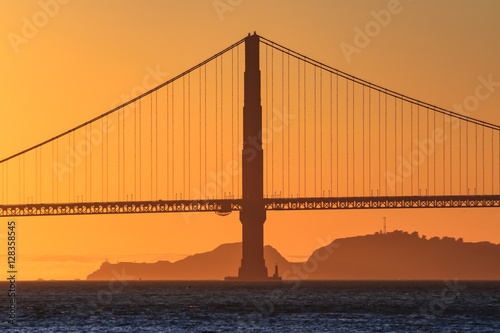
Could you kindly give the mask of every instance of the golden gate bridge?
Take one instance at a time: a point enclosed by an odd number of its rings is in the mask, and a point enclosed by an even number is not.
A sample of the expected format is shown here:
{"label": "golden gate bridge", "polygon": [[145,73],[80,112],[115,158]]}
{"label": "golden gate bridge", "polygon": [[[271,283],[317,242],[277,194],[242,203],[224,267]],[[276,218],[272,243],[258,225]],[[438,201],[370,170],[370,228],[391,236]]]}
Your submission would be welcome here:
{"label": "golden gate bridge", "polygon": [[469,117],[407,96],[338,70],[254,33],[244,38],[206,60],[149,91],[97,117],[41,143],[1,160],[0,216],[19,216],[183,212],[215,212],[222,215],[239,210],[243,229],[243,259],[238,278],[245,280],[268,279],[263,257],[263,225],[268,210],[489,207],[500,207],[500,126]]}

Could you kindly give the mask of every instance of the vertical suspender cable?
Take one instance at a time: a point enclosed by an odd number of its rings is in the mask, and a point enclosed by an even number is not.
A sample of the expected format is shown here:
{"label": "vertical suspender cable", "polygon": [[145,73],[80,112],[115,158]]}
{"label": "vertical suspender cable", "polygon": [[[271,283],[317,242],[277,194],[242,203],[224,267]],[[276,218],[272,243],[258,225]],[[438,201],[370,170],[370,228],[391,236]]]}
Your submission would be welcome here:
{"label": "vertical suspender cable", "polygon": [[287,64],[287,87],[288,85],[287,92],[287,110],[288,118],[287,125],[288,139],[287,137],[288,143],[287,141],[288,156],[287,161],[288,159],[288,173],[287,171],[288,179],[288,197],[290,197],[291,191],[291,178],[290,173],[291,169],[290,164],[290,123],[290,73],[290,55],[288,51]]}
{"label": "vertical suspender cable", "polygon": [[349,195],[349,113],[348,115],[349,107],[349,82],[347,78],[346,80],[346,171],[347,175],[346,180],[346,197],[350,196]]}
{"label": "vertical suspender cable", "polygon": [[139,102],[139,160],[138,158],[139,166],[139,200],[142,200],[142,99],[141,99],[137,102]]}
{"label": "vertical suspender cable", "polygon": [[170,192],[171,200],[177,199],[176,186],[176,181],[178,182],[180,179],[180,173],[178,170],[176,174],[176,165],[179,167],[180,163],[175,164],[176,158],[176,154],[175,153],[177,147],[180,144],[176,143],[176,138],[178,139],[180,135],[180,126],[176,125],[175,118],[176,120],[175,113],[175,80],[171,85],[171,95],[170,102],[171,106],[170,108],[171,144],[171,155],[170,162],[171,166],[170,175]]}
{"label": "vertical suspender cable", "polygon": [[125,200],[126,198],[125,179],[126,165],[125,160],[126,162],[125,150],[126,152],[125,143],[126,143],[125,136],[126,138],[125,131],[125,108],[126,107],[122,108],[122,151],[123,149],[122,156],[122,166],[123,164],[122,171],[122,199]]}
{"label": "vertical suspender cable", "polygon": [[[74,183],[73,190],[73,200],[76,201],[76,175],[77,169],[75,163],[76,163],[76,159],[75,140],[75,132],[77,131],[73,131],[73,153],[73,185]],[[102,136],[104,135],[102,134],[101,134]]]}
{"label": "vertical suspender cable", "polygon": [[477,135],[477,122],[475,125],[475,159],[476,163],[475,172],[475,188],[474,195],[477,195],[478,183],[478,150],[477,146],[478,142]]}
{"label": "vertical suspender cable", "polygon": [[462,143],[463,139],[462,134],[462,121],[461,119],[457,120],[459,121],[459,189],[458,194],[461,195],[462,193]]}
{"label": "vertical suspender cable", "polygon": [[369,180],[368,195],[372,196],[371,195],[372,188],[371,181],[372,174],[371,169],[371,151],[372,147],[371,142],[371,94],[372,89],[369,87],[368,91],[369,93],[368,120],[369,120],[368,133],[368,144],[369,160],[368,158],[369,166]]}
{"label": "vertical suspender cable", "polygon": [[362,97],[362,174],[363,172],[362,179],[362,196],[365,196],[365,87],[363,84],[361,87],[363,92]]}
{"label": "vertical suspender cable", "polygon": [[[430,177],[429,178],[430,167],[429,169],[430,157],[429,146],[427,143],[426,147],[427,145],[427,178],[426,195],[430,195],[429,181]],[[426,118],[427,126],[427,139],[430,140],[429,133],[429,108],[426,108],[427,114]]]}
{"label": "vertical suspender cable", "polygon": [[[87,201],[87,190],[88,180],[87,176],[88,172],[87,171],[88,167],[87,158],[87,151],[85,151],[85,201]],[[83,135],[86,141],[87,135],[87,128],[86,125],[83,129]],[[88,149],[87,142],[85,145],[85,150],[87,150]],[[118,133],[120,133],[120,127],[118,127]],[[59,154],[58,152],[57,157],[59,160]],[[59,193],[59,188],[58,190],[58,195]]]}
{"label": "vertical suspender cable", "polygon": [[[40,189],[39,202],[42,202],[42,184],[43,180],[42,173],[42,164],[43,166],[42,160],[42,156],[43,146],[40,146]],[[68,176],[69,178],[70,180],[70,176]]]}
{"label": "vertical suspender cable", "polygon": [[304,122],[304,196],[307,197],[307,173],[306,175],[307,169],[307,105],[306,101],[307,85],[307,79],[306,70],[307,64],[304,60],[304,99],[303,97],[304,103],[304,118],[303,116]]}
{"label": "vertical suspender cable", "polygon": [[[136,103],[134,100],[134,197],[136,201],[137,199],[137,147],[137,116]],[[167,176],[168,174],[168,151],[167,153]],[[168,119],[167,121],[167,142],[168,140]],[[168,97],[168,85],[167,87],[167,99]],[[168,108],[167,109],[167,120],[168,118]],[[168,175],[167,178],[168,180]],[[168,102],[167,105],[168,106]]]}
{"label": "vertical suspender cable", "polygon": [[494,192],[494,185],[493,187],[494,181],[493,182],[494,176],[494,171],[493,173],[494,165],[493,161],[494,159],[494,147],[493,132],[493,128],[491,131],[491,153],[492,151],[491,158],[491,167],[492,179],[491,177],[492,191],[491,193],[493,196]]}
{"label": "vertical suspender cable", "polygon": [[183,184],[182,188],[181,199],[184,199],[186,194],[186,118],[186,110],[185,106],[186,102],[185,89],[186,91],[185,82],[185,76],[183,76],[182,85],[183,83],[182,94],[182,99],[183,97],[182,106],[182,131],[183,163]]}
{"label": "vertical suspender cable", "polygon": [[[68,166],[70,171],[68,175],[68,202],[71,202],[71,186],[72,174],[74,171],[74,166],[71,160],[71,156],[69,154],[68,163],[69,164]],[[68,150],[71,146],[71,133],[72,132],[68,133]],[[74,184],[73,185],[74,187]]]}
{"label": "vertical suspender cable", "polygon": [[271,108],[270,112],[271,116],[271,196],[274,197],[274,48],[271,48]]}
{"label": "vertical suspender cable", "polygon": [[[106,129],[106,137],[105,135],[106,141],[106,201],[109,201],[109,139],[108,132]],[[106,115],[106,127],[108,130],[109,126],[108,119],[108,115]]]}
{"label": "vertical suspender cable", "polygon": [[[446,160],[445,162],[446,154],[446,142],[443,142],[443,195],[446,195]],[[443,112],[443,133],[444,137],[446,137],[446,133],[445,116]]]}
{"label": "vertical suspender cable", "polygon": [[[237,75],[237,139],[239,143],[240,137],[239,133],[240,125],[240,117],[239,119],[240,111],[239,105],[240,97],[240,89],[239,91],[240,83],[240,78],[239,73],[240,75],[239,60],[239,50],[240,46],[237,46]],[[238,172],[238,176],[237,187],[238,196],[240,196],[240,188],[241,174],[242,173]],[[240,155],[238,151],[238,156]],[[240,165],[240,163],[237,164]],[[238,159],[239,161],[239,156]]]}
{"label": "vertical suspender cable", "polygon": [[[52,184],[51,188],[52,196],[51,202],[54,203],[54,173],[52,170],[51,174],[52,178]],[[54,151],[54,141],[51,142],[52,153],[52,157],[51,161],[53,164],[55,160]],[[4,177],[4,169],[2,164],[2,184],[3,186]],[[2,188],[2,202],[4,198],[3,191],[3,187]],[[73,151],[74,153],[74,150]]]}
{"label": "vertical suspender cable", "polygon": [[92,130],[92,123],[90,123],[89,126],[89,133],[87,137],[88,144],[89,150],[89,200],[91,203],[92,199],[92,144],[91,140]]}
{"label": "vertical suspender cable", "polygon": [[317,100],[316,85],[316,67],[314,67],[314,83],[313,87],[314,95],[313,103],[314,117],[314,133],[313,131],[314,137],[314,196],[317,196],[317,143],[317,122],[316,118],[317,108],[316,104]]}
{"label": "vertical suspender cable", "polygon": [[382,193],[381,174],[382,171],[381,166],[381,92],[382,91],[378,90],[379,95],[378,102],[378,132],[379,130],[378,137],[378,142],[379,140],[378,147],[378,160],[379,164],[378,169],[378,193],[379,197]]}
{"label": "vertical suspender cable", "polygon": [[452,125],[452,121],[451,112],[450,115],[450,138],[450,195],[453,195],[453,186],[452,188],[453,182],[453,161],[452,157],[453,151],[452,140],[453,136]]}
{"label": "vertical suspender cable", "polygon": [[411,126],[410,133],[410,157],[411,161],[410,161],[412,169],[410,181],[411,181],[410,191],[410,195],[413,196],[414,195],[413,186],[414,182],[413,175],[413,168],[414,168],[412,155],[413,147],[413,103],[410,103],[410,128]]}
{"label": "vertical suspender cable", "polygon": [[155,170],[155,192],[156,190],[155,196],[155,200],[158,200],[158,91],[155,91],[155,150],[156,148],[155,157],[155,163],[156,161]]}
{"label": "vertical suspender cable", "polygon": [[221,78],[221,112],[220,110],[221,118],[221,162],[220,166],[221,180],[220,184],[221,188],[221,194],[223,197],[224,193],[224,185],[222,181],[222,175],[224,168],[224,144],[223,146],[224,138],[224,129],[223,114],[224,116],[223,102],[224,98],[223,97],[223,86],[224,88],[223,81],[223,55],[220,56],[221,60],[221,64],[220,68],[221,72],[220,74]]}
{"label": "vertical suspender cable", "polygon": [[[404,104],[402,98],[401,100],[401,163],[403,163],[404,153]],[[404,183],[403,174],[401,171],[401,195],[404,195]],[[403,170],[403,165],[401,165],[401,170]]]}
{"label": "vertical suspender cable", "polygon": [[218,139],[219,128],[217,120],[217,109],[218,105],[217,100],[218,86],[217,88],[218,65],[218,61],[216,57],[215,59],[215,197],[218,197],[219,189],[219,177],[218,162],[217,155],[219,151],[218,149],[219,147],[219,137]]}
{"label": "vertical suspender cable", "polygon": [[468,169],[469,163],[469,142],[468,138],[469,134],[469,121],[466,121],[466,167],[466,194],[469,195],[469,173]]}
{"label": "vertical suspender cable", "polygon": [[482,182],[483,182],[482,186],[482,190],[483,196],[485,193],[485,128],[483,125],[482,130],[482,160],[483,158],[482,165],[483,170],[482,173]]}
{"label": "vertical suspender cable", "polygon": [[[26,198],[26,154],[23,154],[23,195],[21,196],[23,199],[22,203],[23,202],[25,202]],[[492,136],[493,138],[493,134],[492,132]],[[54,174],[53,172],[50,173]]]}
{"label": "vertical suspender cable", "polygon": [[207,180],[207,174],[208,170],[207,163],[207,80],[206,65],[204,65],[204,142],[205,140],[204,149],[204,179],[205,183],[204,190],[205,198],[208,199],[208,196],[206,191],[207,187],[206,188]]}
{"label": "vertical suspender cable", "polygon": [[[270,127],[269,126],[269,122],[268,124],[269,118],[268,119],[269,107],[269,100],[268,95],[269,89],[268,76],[268,47],[266,44],[265,51],[265,70],[266,74],[265,79],[265,83],[266,89],[265,94],[266,98],[265,113],[265,118],[266,128]],[[269,149],[266,149],[266,171],[265,175],[266,179],[265,178],[266,188],[266,196],[269,197]]]}
{"label": "vertical suspender cable", "polygon": [[[284,196],[285,190],[285,158],[284,160],[285,152],[285,142],[284,138],[285,132],[283,128],[282,130],[282,139],[281,137],[282,145],[282,158],[281,162],[282,166],[282,185],[281,190],[282,188],[281,194],[282,192]],[[281,52],[282,56],[281,61],[281,73],[282,71],[281,80],[281,98],[282,118],[283,126],[284,124],[284,92],[284,52]]]}
{"label": "vertical suspender cable", "polygon": [[301,129],[300,125],[301,121],[300,114],[300,59],[298,59],[297,62],[298,66],[297,67],[298,78],[297,81],[298,83],[297,88],[298,94],[297,92],[298,108],[298,125],[297,123],[298,131],[298,161],[297,165],[298,167],[298,197],[300,197],[301,193],[300,189],[301,189],[300,169],[301,161],[301,144],[300,135]]}
{"label": "vertical suspender cable", "polygon": [[[101,146],[101,200],[102,202],[106,201],[104,199],[104,141],[103,137],[104,127],[104,118],[105,117],[101,118],[101,139],[102,137]],[[75,190],[76,185],[74,181],[74,188]],[[75,141],[73,135],[73,142]],[[73,171],[76,172],[76,170]]]}
{"label": "vertical suspender cable", "polygon": [[333,100],[332,96],[333,94],[332,77],[333,73],[330,73],[330,90],[329,88],[330,96],[330,170],[330,197],[333,197]]}
{"label": "vertical suspender cable", "polygon": [[5,163],[6,173],[5,171],[6,176],[5,183],[6,183],[5,198],[5,204],[8,204],[9,202],[8,197],[9,191],[8,187],[9,183],[8,169],[9,161],[6,161]]}
{"label": "vertical suspender cable", "polygon": [[118,152],[118,156],[117,161],[118,159],[117,167],[118,165],[117,172],[117,200],[120,200],[120,164],[121,160],[120,153],[121,149],[120,140],[120,126],[121,128],[120,119],[120,111],[119,109],[117,113],[118,121],[118,133],[117,140]]}
{"label": "vertical suspender cable", "polygon": [[199,188],[201,192],[203,188],[202,185],[202,74],[202,70],[200,67],[199,72],[199,125],[198,123],[199,129],[199,139],[200,141],[199,148]]}
{"label": "vertical suspender cable", "polygon": [[320,67],[320,96],[319,94],[320,100],[320,105],[319,109],[320,115],[320,196],[324,196],[323,193],[323,140],[323,111],[322,106],[323,102],[322,93],[322,72]]}
{"label": "vertical suspender cable", "polygon": [[191,120],[191,82],[190,78],[192,73],[188,73],[188,99],[187,97],[188,104],[188,108],[187,112],[188,118],[187,124],[188,136],[188,147],[187,151],[188,157],[187,163],[188,171],[188,184],[187,193],[183,193],[187,199],[191,199],[191,125],[192,127]]}
{"label": "vertical suspender cable", "polygon": [[396,178],[394,182],[394,195],[397,196],[397,181],[398,177],[397,164],[397,100],[395,96],[394,105],[394,116],[395,114],[394,121],[395,126],[394,129],[394,135],[395,133],[394,140],[394,173]]}
{"label": "vertical suspender cable", "polygon": [[420,107],[421,106],[417,105],[417,153],[418,151],[417,158],[417,187],[418,195],[420,195],[420,149],[419,144],[420,146],[420,139],[419,141],[420,135]]}
{"label": "vertical suspender cable", "polygon": [[[437,186],[436,185],[436,163],[437,155],[435,152],[434,155],[433,162],[434,166],[433,174],[433,178],[434,186],[433,184],[434,190],[434,195],[436,195]],[[436,112],[437,111],[433,110],[433,133],[436,133]]]}
{"label": "vertical suspender cable", "polygon": [[[35,154],[35,189],[34,198],[34,202],[30,202],[32,203],[36,203],[37,202],[38,186],[38,150],[36,149],[34,150]],[[58,165],[59,167],[59,164]]]}
{"label": "vertical suspender cable", "polygon": [[217,156],[218,150],[218,119],[217,115],[218,103],[218,87],[217,83],[218,73],[218,60],[216,57],[215,62],[215,154],[216,182],[216,188],[215,195],[218,199],[219,182],[218,171],[218,160]]}
{"label": "vertical suspender cable", "polygon": [[[166,179],[165,183],[166,187],[166,198],[168,201],[171,197],[170,196],[169,190],[170,180],[170,145],[170,128],[169,123],[170,125],[169,110],[169,101],[170,103],[169,94],[169,85],[167,85],[166,88],[166,95],[165,99],[166,107],[166,113],[165,117],[166,121],[166,156]],[[136,194],[133,195],[136,196]]]}
{"label": "vertical suspender cable", "polygon": [[353,182],[353,187],[352,192],[354,197],[355,195],[355,178],[356,180],[355,163],[355,83],[353,79],[352,84],[352,135],[352,144],[353,148],[352,153],[353,164],[352,162],[353,170],[352,174]]}
{"label": "vertical suspender cable", "polygon": [[[166,100],[165,98],[166,106],[166,199],[169,200],[170,196],[169,190],[170,180],[170,156],[169,158],[170,152],[170,141],[169,120],[169,87],[167,84],[166,89]],[[135,107],[135,102],[134,105]]]}
{"label": "vertical suspender cable", "polygon": [[[231,160],[233,164],[234,162],[234,151],[235,147],[234,142],[234,111],[235,113],[234,106],[234,49],[232,49],[231,52]],[[235,174],[231,173],[231,195],[234,195],[234,175]]]}
{"label": "vertical suspender cable", "polygon": [[[59,202],[59,195],[58,197],[59,191],[58,192],[59,185],[59,168],[57,168],[56,175],[56,201]],[[56,162],[58,166],[59,164],[59,155],[58,150],[59,140],[57,140],[56,143]],[[86,181],[86,177],[85,175],[85,179]],[[85,161],[86,163],[86,158]],[[86,182],[85,183],[86,185]],[[7,184],[8,186],[8,183]]]}
{"label": "vertical suspender cable", "polygon": [[[385,124],[384,128],[385,132],[385,151],[384,149],[385,157],[385,169],[387,172],[388,168],[388,141],[388,133],[387,129],[388,123],[387,117],[388,113],[387,108],[387,96],[386,94],[385,107]],[[388,177],[384,177],[386,178],[386,182],[385,186],[386,192],[385,190],[386,197],[388,194]]]}
{"label": "vertical suspender cable", "polygon": [[18,159],[18,203],[20,204],[22,203],[21,198],[22,193],[21,192],[21,156],[19,156]]}

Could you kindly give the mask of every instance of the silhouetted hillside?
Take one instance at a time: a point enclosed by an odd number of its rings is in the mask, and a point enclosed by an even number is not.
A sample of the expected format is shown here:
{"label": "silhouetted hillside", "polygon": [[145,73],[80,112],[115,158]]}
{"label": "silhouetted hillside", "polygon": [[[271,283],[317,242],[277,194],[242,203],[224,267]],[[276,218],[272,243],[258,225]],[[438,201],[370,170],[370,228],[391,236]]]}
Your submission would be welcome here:
{"label": "silhouetted hillside", "polygon": [[[166,261],[161,261],[154,263],[134,263],[126,262],[114,264],[107,262],[103,263],[99,269],[88,276],[86,280],[110,280],[123,278],[136,280],[140,278],[144,280],[219,280],[223,279],[227,276],[236,276],[241,263],[241,243],[233,243],[231,244],[224,244],[209,252],[192,255],[173,263]],[[265,261],[271,276],[274,271],[274,267],[277,263],[280,269],[290,269],[290,263],[279,254],[275,249],[270,246],[264,246],[264,253]]]}
{"label": "silhouetted hillside", "polygon": [[[426,239],[425,236],[421,237],[415,232],[411,234],[396,230],[394,232],[339,239],[327,246],[316,250],[306,263],[311,267],[315,262],[318,266],[309,276],[313,279],[451,279],[455,278],[466,279],[500,280],[500,246],[488,242],[468,243],[448,237]],[[323,258],[325,253],[332,253],[322,260],[316,258]]]}
{"label": "silhouetted hillside", "polygon": [[[338,239],[326,246],[316,250],[305,263],[292,263],[287,261],[272,246],[265,246],[264,255],[269,274],[274,274],[274,266],[278,263],[280,275],[285,279],[451,279],[463,279],[500,280],[500,246],[488,242],[468,243],[450,237],[425,239],[415,232],[411,234],[399,230],[385,234],[378,233],[370,235]],[[88,276],[86,280],[111,280],[115,279],[144,280],[220,280],[227,276],[237,276],[241,258],[241,243],[222,244],[212,251],[190,256],[176,262],[160,261],[156,263],[103,263],[99,269]]]}

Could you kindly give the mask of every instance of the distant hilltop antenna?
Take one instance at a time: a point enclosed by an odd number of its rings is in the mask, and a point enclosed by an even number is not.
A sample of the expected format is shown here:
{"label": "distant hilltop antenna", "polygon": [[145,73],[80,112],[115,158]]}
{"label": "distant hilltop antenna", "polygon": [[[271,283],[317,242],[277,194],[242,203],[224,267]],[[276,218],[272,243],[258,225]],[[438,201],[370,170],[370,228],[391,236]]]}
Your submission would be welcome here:
{"label": "distant hilltop antenna", "polygon": [[387,234],[386,223],[386,217],[383,217],[384,222],[383,233],[383,234]]}

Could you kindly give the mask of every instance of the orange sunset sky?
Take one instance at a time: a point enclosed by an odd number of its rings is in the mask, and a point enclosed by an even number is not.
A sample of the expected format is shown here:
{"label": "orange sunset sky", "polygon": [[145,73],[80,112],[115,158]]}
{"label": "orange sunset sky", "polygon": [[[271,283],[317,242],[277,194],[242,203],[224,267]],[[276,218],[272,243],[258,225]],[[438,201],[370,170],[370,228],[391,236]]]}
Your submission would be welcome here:
{"label": "orange sunset sky", "polygon": [[[450,0],[434,1],[300,1],[296,0],[276,1],[172,1],[95,0],[77,1],[3,1],[0,5],[0,160],[61,133],[105,112],[131,97],[153,68],[160,71],[163,82],[202,61],[254,31],[261,35],[328,65],[385,87],[447,109],[453,109],[475,94],[481,76],[499,82],[487,99],[482,100],[469,116],[500,125],[500,79],[499,2]],[[83,279],[106,259],[112,262],[121,261],[154,262],[158,260],[176,260],[191,254],[208,251],[223,243],[241,241],[241,226],[236,212],[222,218],[213,213],[192,214],[152,214],[95,216],[17,217],[19,279]],[[383,217],[387,217],[388,230],[399,229],[431,236],[461,237],[466,241],[486,241],[500,243],[500,208],[472,209],[371,210],[303,212],[268,212],[265,228],[265,244],[270,244],[290,261],[303,261],[318,247],[336,238],[374,233],[382,228]],[[389,8],[396,9],[385,26],[364,45],[357,44],[356,33],[375,20],[376,13]],[[2,218],[0,233],[2,244],[1,258],[5,258],[5,245],[8,218]],[[35,22],[40,25],[26,35],[26,22]],[[346,44],[357,48],[355,53],[346,53]],[[51,15],[39,14],[49,10]]]}

